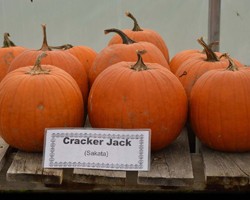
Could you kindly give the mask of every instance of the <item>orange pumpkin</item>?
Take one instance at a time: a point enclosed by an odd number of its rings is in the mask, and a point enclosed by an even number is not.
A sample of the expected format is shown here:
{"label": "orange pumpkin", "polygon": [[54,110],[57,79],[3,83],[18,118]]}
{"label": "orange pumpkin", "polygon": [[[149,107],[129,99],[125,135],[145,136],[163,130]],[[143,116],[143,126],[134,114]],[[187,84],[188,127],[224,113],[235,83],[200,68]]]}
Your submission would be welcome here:
{"label": "orange pumpkin", "polygon": [[170,70],[167,69],[156,63],[144,63],[139,52],[137,63],[133,62],[119,62],[107,68],[97,77],[90,90],[88,105],[88,113],[91,126],[97,128],[122,128],[126,129],[141,128],[151,128],[151,151],[157,151],[162,149],[174,141],[180,133],[186,121],[187,113],[187,97],[183,87],[179,81]]}
{"label": "orange pumpkin", "polygon": [[[212,51],[210,47],[201,39],[197,41],[204,47],[205,53],[206,54],[201,54],[192,58],[190,58],[183,63],[182,63],[178,69],[175,74],[183,85],[189,100],[191,90],[193,86],[199,77],[203,74],[210,70],[215,69],[225,69],[225,68],[229,63],[228,59],[224,56],[218,57],[216,53]],[[245,66],[238,61],[238,60],[234,59],[235,62],[240,66]]]}
{"label": "orange pumpkin", "polygon": [[68,73],[61,69],[52,65],[40,65],[41,57],[45,54],[42,54],[37,60],[34,66],[30,66],[19,68],[7,74],[0,84],[0,113],[1,117],[0,122],[0,136],[11,146],[24,151],[33,152],[39,152],[43,151],[44,135],[45,128],[56,127],[83,127],[84,104],[80,90],[76,82]]}
{"label": "orange pumpkin", "polygon": [[84,101],[87,102],[89,88],[88,87],[88,80],[87,75],[85,69],[77,58],[68,52],[61,50],[52,50],[49,46],[47,42],[46,29],[46,25],[44,24],[42,25],[43,31],[43,42],[42,47],[38,50],[30,50],[26,51],[19,55],[14,59],[9,67],[9,71],[15,70],[15,69],[26,66],[34,64],[36,60],[38,55],[39,55],[44,51],[46,52],[47,56],[42,60],[42,64],[48,64],[53,65],[62,69],[69,73],[76,81],[82,93]]}
{"label": "orange pumpkin", "polygon": [[144,49],[148,52],[144,57],[145,62],[148,62],[157,63],[164,67],[168,69],[170,69],[169,65],[161,51],[154,45],[152,43],[146,42],[136,42],[130,39],[128,36],[118,29],[107,29],[106,31],[105,29],[105,34],[112,32],[116,33],[122,38],[123,42],[122,44],[116,44],[105,47],[97,56],[93,63],[93,64],[89,72],[89,75],[90,85],[92,85],[97,76],[105,69],[111,65],[122,61],[135,61],[136,63],[137,58],[136,54],[134,52],[139,49]]}
{"label": "orange pumpkin", "polygon": [[[136,19],[130,12],[125,12],[126,16],[133,20],[134,24],[134,26],[132,30],[128,29],[123,29],[122,31],[130,38],[138,42],[142,41],[149,42],[153,44],[159,48],[163,54],[168,63],[169,61],[169,51],[167,46],[166,43],[161,35],[157,32],[155,30],[143,28],[140,27]],[[117,44],[122,43],[122,39],[117,35],[113,36],[115,37],[112,37],[108,44],[109,45]]]}
{"label": "orange pumpkin", "polygon": [[10,63],[11,63],[14,58],[18,55],[26,50],[27,50],[27,48],[19,46],[17,46],[9,39],[10,35],[9,33],[4,33],[4,39],[2,48],[0,48],[0,82],[8,72]]}
{"label": "orange pumpkin", "polygon": [[[180,65],[190,58],[194,58],[196,56],[200,57],[200,54],[205,54],[205,49],[204,49],[201,51],[197,49],[188,49],[179,52],[175,54],[173,58],[171,60],[169,64],[170,66],[170,70],[175,74],[178,69]],[[213,42],[208,45],[203,46],[203,48],[207,48],[207,47],[211,48],[215,45],[219,43],[217,42]],[[215,52],[217,56],[220,56],[222,54],[219,52]],[[201,40],[205,43],[203,40],[202,36],[199,40]]]}
{"label": "orange pumpkin", "polygon": [[216,150],[230,152],[241,152],[250,151],[250,117],[250,68],[246,67],[236,67],[232,60],[231,60],[227,69],[218,69],[207,72],[200,77],[196,82],[191,92],[190,101],[190,119],[192,128],[195,133],[202,143],[211,148]]}
{"label": "orange pumpkin", "polygon": [[200,54],[201,52],[200,50],[194,49],[189,49],[181,51],[174,55],[174,56],[170,61],[169,66],[170,64],[170,70],[174,73],[176,73],[177,70],[182,63],[186,60],[191,57],[193,58],[195,56]]}
{"label": "orange pumpkin", "polygon": [[56,47],[50,46],[53,49],[59,49],[68,51],[70,53],[76,57],[82,64],[85,69],[85,70],[88,76],[89,69],[90,69],[96,56],[97,56],[97,52],[93,49],[87,46],[79,45],[81,46],[74,46],[70,44],[65,44],[67,45],[64,45]]}

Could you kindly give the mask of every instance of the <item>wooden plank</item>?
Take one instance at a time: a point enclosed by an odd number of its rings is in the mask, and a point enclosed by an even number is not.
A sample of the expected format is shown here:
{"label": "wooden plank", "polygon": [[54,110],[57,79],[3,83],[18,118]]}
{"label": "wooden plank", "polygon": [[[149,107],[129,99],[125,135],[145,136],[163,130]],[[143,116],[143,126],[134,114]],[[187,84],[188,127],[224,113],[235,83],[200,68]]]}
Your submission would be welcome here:
{"label": "wooden plank", "polygon": [[5,164],[7,151],[9,147],[9,146],[0,136],[0,171],[1,171],[4,165]]}
{"label": "wooden plank", "polygon": [[138,172],[138,184],[148,184],[168,186],[186,186],[192,184],[194,180],[192,165],[191,157],[188,140],[187,132],[186,128],[184,128],[177,139],[171,144],[162,151],[153,153],[151,161],[151,167],[150,171],[146,172]]}
{"label": "wooden plank", "polygon": [[[221,11],[220,13],[221,7],[221,0],[209,0],[208,23],[208,44],[215,41],[219,41],[220,39],[220,17]],[[218,45],[215,45],[211,48],[215,51],[219,51],[219,43]]]}
{"label": "wooden plank", "polygon": [[63,175],[63,170],[61,169],[44,169],[42,166],[42,153],[29,153],[20,151],[19,150],[13,159],[13,160],[7,172],[6,177],[8,181],[23,181],[38,182],[42,182],[45,184],[60,184],[62,183]]}
{"label": "wooden plank", "polygon": [[72,181],[75,182],[82,183],[95,184],[99,184],[118,185],[125,185],[126,177],[126,171],[122,171],[106,170],[86,169],[74,169],[73,172]]}
{"label": "wooden plank", "polygon": [[226,187],[241,186],[245,186],[249,184],[250,166],[250,153],[227,153],[213,150],[203,145],[201,147],[201,153],[203,158],[206,184],[209,185],[223,185]]}
{"label": "wooden plank", "polygon": [[191,157],[193,169],[194,178],[194,182],[193,184],[188,186],[187,189],[195,191],[202,191],[206,189],[205,178],[204,171],[204,167],[202,157],[200,153],[191,153]]}

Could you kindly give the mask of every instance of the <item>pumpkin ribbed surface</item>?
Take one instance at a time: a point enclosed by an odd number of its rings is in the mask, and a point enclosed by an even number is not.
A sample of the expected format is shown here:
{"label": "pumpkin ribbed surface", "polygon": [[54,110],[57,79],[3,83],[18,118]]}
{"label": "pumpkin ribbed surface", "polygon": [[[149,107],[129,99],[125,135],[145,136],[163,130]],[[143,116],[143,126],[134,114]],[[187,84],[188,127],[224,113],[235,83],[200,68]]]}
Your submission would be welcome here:
{"label": "pumpkin ribbed surface", "polygon": [[6,75],[0,84],[0,135],[7,143],[14,147],[25,151],[36,152],[40,152],[43,150],[44,134],[45,128],[56,127],[82,127],[83,125],[84,106],[81,92],[75,80],[66,72],[56,67],[48,65],[42,67],[50,70],[49,74],[44,74],[34,75],[26,74],[30,69],[32,67],[23,67],[15,70]]}
{"label": "pumpkin ribbed surface", "polygon": [[84,67],[87,74],[88,75],[90,69],[93,63],[96,56],[97,56],[97,52],[92,49],[92,48],[85,46],[73,46],[73,47],[66,50],[67,51],[73,55],[81,62]]}
{"label": "pumpkin ribbed surface", "polygon": [[186,122],[187,108],[187,98],[184,89],[178,79],[167,69],[155,63],[146,63],[148,70],[136,71],[129,68],[135,63],[129,62],[119,62],[104,70],[97,78],[92,86],[89,96],[88,107],[89,118],[92,127],[103,128],[151,128],[151,147],[152,151],[156,151],[165,147],[175,140]]}

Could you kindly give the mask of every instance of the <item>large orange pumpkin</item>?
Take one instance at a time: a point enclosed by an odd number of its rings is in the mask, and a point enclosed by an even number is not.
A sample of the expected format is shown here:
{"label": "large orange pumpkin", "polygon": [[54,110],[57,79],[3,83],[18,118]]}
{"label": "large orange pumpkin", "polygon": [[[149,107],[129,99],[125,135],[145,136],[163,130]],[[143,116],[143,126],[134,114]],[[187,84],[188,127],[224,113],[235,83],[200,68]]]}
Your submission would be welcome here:
{"label": "large orange pumpkin", "polygon": [[[126,16],[133,20],[134,24],[134,26],[132,30],[128,29],[123,29],[122,31],[130,38],[138,42],[143,41],[149,42],[155,45],[160,49],[164,56],[168,63],[169,61],[169,51],[167,46],[166,43],[163,38],[159,33],[154,30],[145,28],[141,28],[138,23],[136,19],[130,12],[125,12]],[[117,43],[122,43],[122,39],[117,35],[116,35],[112,37],[108,44],[108,45],[119,44]]]}
{"label": "large orange pumpkin", "polygon": [[10,35],[9,33],[4,33],[4,38],[3,45],[0,49],[0,81],[2,80],[4,76],[8,73],[9,67],[10,64],[15,57],[26,50],[28,49],[26,48],[21,46],[17,46],[9,39]]}
{"label": "large orange pumpkin", "polygon": [[39,152],[43,151],[44,135],[45,128],[56,127],[83,127],[84,105],[81,92],[76,82],[68,73],[61,69],[52,65],[40,65],[40,61],[41,57],[39,57],[34,66],[28,66],[16,69],[6,75],[0,84],[0,136],[10,145],[21,150],[31,152]]}
{"label": "large orange pumpkin", "polygon": [[179,81],[172,72],[156,63],[143,63],[140,53],[138,53],[138,59],[137,63],[133,62],[119,62],[107,68],[97,77],[90,90],[88,105],[88,113],[91,126],[97,128],[122,128],[126,129],[149,128],[151,129],[151,151],[157,151],[165,147],[175,140],[180,133],[186,121],[187,113],[187,97],[183,87]]}
{"label": "large orange pumpkin", "polygon": [[190,100],[190,119],[193,130],[202,143],[213,149],[228,152],[241,152],[250,151],[250,68],[246,67],[236,67],[231,60],[228,69],[218,69],[207,72],[200,77],[196,82],[192,90]]}
{"label": "large orange pumpkin", "polygon": [[170,69],[169,65],[161,51],[154,45],[152,43],[146,42],[136,42],[132,40],[125,34],[120,30],[118,29],[107,29],[106,31],[105,29],[105,34],[112,32],[116,33],[122,38],[123,42],[122,44],[116,44],[105,47],[101,52],[99,52],[89,72],[89,75],[90,85],[92,85],[97,76],[105,69],[111,65],[122,61],[135,61],[136,63],[137,57],[135,53],[137,49],[144,49],[148,52],[144,57],[145,62],[148,62],[157,63],[164,67],[168,69]]}
{"label": "large orange pumpkin", "polygon": [[87,75],[85,69],[77,58],[68,52],[63,50],[52,50],[49,46],[47,42],[46,29],[46,25],[44,24],[42,25],[43,31],[43,42],[42,47],[38,50],[29,50],[22,53],[15,58],[12,62],[9,67],[9,72],[15,69],[26,66],[34,64],[36,60],[38,55],[39,55],[44,51],[46,52],[47,56],[42,60],[42,64],[48,64],[56,66],[64,70],[70,74],[76,81],[82,93],[84,101],[87,102],[89,88],[88,87],[88,80]]}

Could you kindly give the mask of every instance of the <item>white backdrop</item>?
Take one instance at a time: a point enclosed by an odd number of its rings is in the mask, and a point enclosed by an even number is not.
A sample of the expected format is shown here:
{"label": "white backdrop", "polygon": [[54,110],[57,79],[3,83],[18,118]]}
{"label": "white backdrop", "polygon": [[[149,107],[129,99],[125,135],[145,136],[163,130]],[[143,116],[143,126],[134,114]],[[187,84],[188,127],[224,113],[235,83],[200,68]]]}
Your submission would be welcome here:
{"label": "white backdrop", "polygon": [[[0,37],[5,32],[9,32],[13,41],[18,45],[30,48],[37,49],[41,48],[42,38],[42,31],[41,24],[45,22],[47,29],[47,37],[49,45],[61,45],[67,43],[74,45],[85,45],[90,47],[98,52],[105,47],[113,34],[105,35],[103,31],[108,28],[117,28],[121,29],[133,27],[133,23],[129,18],[125,16],[125,12],[130,11],[137,18],[139,25],[143,28],[148,28],[153,29],[162,35],[169,49],[170,57],[181,50],[194,48],[202,49],[196,40],[202,36],[207,42],[208,28],[208,0],[33,0],[32,4],[30,0],[0,0]],[[227,52],[233,57],[235,57],[245,64],[250,64],[250,14],[246,11],[250,6],[250,0],[221,0],[221,20],[220,51]]]}

